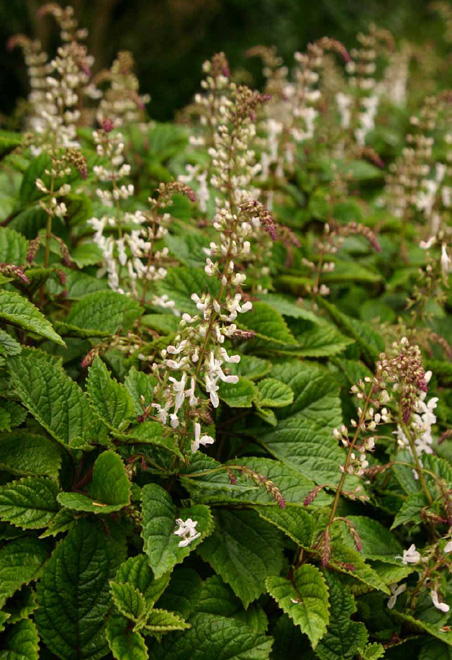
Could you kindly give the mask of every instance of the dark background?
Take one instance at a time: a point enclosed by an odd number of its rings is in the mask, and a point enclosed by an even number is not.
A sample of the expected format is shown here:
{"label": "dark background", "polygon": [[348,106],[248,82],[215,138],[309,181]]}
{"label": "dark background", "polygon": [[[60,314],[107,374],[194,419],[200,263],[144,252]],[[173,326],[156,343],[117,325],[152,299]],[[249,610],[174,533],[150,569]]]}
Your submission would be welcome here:
{"label": "dark background", "polygon": [[[257,44],[276,45],[289,65],[292,60],[293,51],[303,49],[308,42],[325,35],[338,38],[349,48],[354,42],[354,35],[372,21],[391,30],[397,39],[434,40],[442,30],[439,18],[430,9],[426,0],[73,0],[71,4],[75,7],[81,25],[89,29],[88,47],[96,59],[95,71],[108,67],[118,50],[131,50],[135,56],[142,92],[151,93],[152,99],[148,108],[152,117],[161,120],[172,119],[176,110],[188,103],[199,83],[201,63],[216,51],[225,50],[233,68],[246,67],[258,73],[258,64],[247,61],[244,51]],[[12,34],[21,33],[38,36],[51,54],[55,48],[57,32],[54,21],[50,16],[37,21],[36,12],[46,2],[38,0],[0,0],[0,114],[8,115],[12,112],[18,99],[26,96],[28,90],[26,71],[20,50],[7,53],[5,43]]]}

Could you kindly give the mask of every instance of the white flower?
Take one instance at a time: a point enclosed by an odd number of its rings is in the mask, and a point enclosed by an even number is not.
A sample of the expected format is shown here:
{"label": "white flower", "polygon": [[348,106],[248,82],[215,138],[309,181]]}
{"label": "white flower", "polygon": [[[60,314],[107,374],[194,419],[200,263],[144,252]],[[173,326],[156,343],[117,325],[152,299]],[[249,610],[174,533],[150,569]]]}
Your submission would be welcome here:
{"label": "white flower", "polygon": [[447,553],[452,552],[452,541],[451,541],[447,543],[444,549],[444,552]]}
{"label": "white flower", "polygon": [[174,532],[175,535],[181,537],[181,541],[178,543],[179,547],[185,547],[201,536],[200,532],[196,532],[196,527],[199,521],[195,521],[189,518],[184,522],[181,518],[176,519],[176,523],[179,527]]}
{"label": "white flower", "polygon": [[452,262],[447,253],[447,251],[445,243],[442,244],[441,253],[441,267],[444,275],[447,275],[451,270],[451,264]]}
{"label": "white flower", "polygon": [[406,590],[407,586],[406,584],[396,585],[398,584],[392,584],[391,586],[390,584],[391,597],[388,599],[387,606],[390,610],[391,609],[393,608],[396,602],[398,596],[400,595]]}
{"label": "white flower", "polygon": [[207,446],[214,443],[214,439],[209,435],[205,435],[201,436],[201,427],[198,421],[194,425],[194,430],[195,438],[191,445],[191,452],[194,453],[198,450],[200,446]]}
{"label": "white flower", "polygon": [[437,591],[433,590],[432,590],[431,594],[431,598],[434,606],[441,611],[445,613],[446,613],[450,610],[450,606],[444,602],[440,602],[439,599]]}
{"label": "white flower", "polygon": [[402,559],[402,563],[406,566],[409,562],[414,564],[417,563],[421,560],[421,554],[416,549],[416,547],[413,543],[408,549],[403,551],[403,557],[397,556],[396,559]]}

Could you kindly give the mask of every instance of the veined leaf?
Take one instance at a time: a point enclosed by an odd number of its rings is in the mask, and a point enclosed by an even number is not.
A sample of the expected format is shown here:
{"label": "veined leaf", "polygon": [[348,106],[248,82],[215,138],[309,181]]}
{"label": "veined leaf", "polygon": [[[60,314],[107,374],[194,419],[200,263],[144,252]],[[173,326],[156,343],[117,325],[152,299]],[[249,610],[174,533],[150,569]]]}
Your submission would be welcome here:
{"label": "veined leaf", "polygon": [[275,506],[263,506],[255,508],[260,517],[274,525],[301,547],[308,548],[311,546],[315,529],[315,523],[312,515],[306,511],[297,507],[293,507],[282,509]]}
{"label": "veined leaf", "polygon": [[115,583],[124,583],[129,584],[136,588],[144,597],[148,608],[155,604],[165,590],[169,582],[171,576],[170,572],[163,574],[160,578],[155,579],[152,570],[149,565],[147,555],[141,554],[134,557],[130,557],[126,562],[119,567],[114,579]]}
{"label": "veined leaf", "polygon": [[174,570],[171,575],[170,582],[158,602],[159,607],[169,610],[177,612],[185,619],[193,613],[198,604],[202,589],[202,581],[198,574],[193,569],[181,567]]}
{"label": "veined leaf", "polygon": [[35,625],[30,619],[26,619],[16,624],[0,637],[0,660],[39,660],[39,636]]}
{"label": "veined leaf", "polygon": [[58,511],[59,507],[56,499],[59,489],[55,481],[47,477],[35,477],[31,476],[8,483],[0,488],[0,519],[13,524],[24,529],[39,529],[49,525]]}
{"label": "veined leaf", "polygon": [[99,455],[94,464],[92,480],[88,489],[88,495],[71,492],[60,493],[58,500],[62,505],[70,509],[98,514],[107,514],[122,509],[130,503],[131,491],[131,484],[128,478],[122,459],[112,451],[108,450]]}
{"label": "veined leaf", "polygon": [[110,604],[110,596],[109,583],[123,557],[125,547],[111,536],[107,537],[98,526],[86,520],[80,520],[69,532],[56,548],[38,585],[37,593],[39,606],[36,616],[39,633],[50,650],[62,660],[96,660],[103,657],[108,651],[106,639],[105,620]]}
{"label": "veined leaf", "polygon": [[109,617],[107,624],[106,637],[113,656],[116,660],[149,660],[149,655],[145,642],[141,634],[133,630],[128,619],[120,615]]}
{"label": "veined leaf", "polygon": [[148,616],[147,621],[142,630],[144,635],[163,633],[178,630],[183,630],[191,626],[179,616],[173,612],[171,612],[157,608],[150,611]]}
{"label": "veined leaf", "polygon": [[145,617],[147,610],[146,600],[139,590],[131,584],[111,581],[110,586],[114,603],[121,614],[128,618],[136,622]]}
{"label": "veined leaf", "polygon": [[198,551],[203,560],[210,564],[216,573],[220,575],[224,582],[230,585],[234,592],[242,601],[245,608],[265,591],[265,581],[267,577],[278,574],[282,567],[283,558],[282,549],[282,538],[273,527],[263,520],[253,511],[225,511],[217,512],[215,518],[216,522],[214,532],[200,547]]}
{"label": "veined leaf", "polygon": [[61,455],[59,445],[54,441],[47,437],[30,433],[25,430],[16,430],[0,438],[0,468],[17,475],[47,475],[57,480],[61,462]]}
{"label": "veined leaf", "polygon": [[18,232],[7,227],[0,227],[0,262],[4,264],[12,264],[18,266],[25,265],[28,248],[28,243],[25,237]]}
{"label": "veined leaf", "polygon": [[293,403],[294,394],[290,387],[281,381],[271,378],[266,378],[258,383],[258,405],[262,407],[272,407],[276,408],[285,407]]}
{"label": "veined leaf", "polygon": [[119,330],[125,331],[129,329],[142,313],[142,309],[138,303],[131,298],[114,291],[108,290],[93,293],[82,298],[72,309],[64,321],[70,325],[89,330],[97,330],[115,333]]}
{"label": "veined leaf", "polygon": [[12,381],[23,403],[43,427],[57,440],[67,445],[74,439],[83,437],[91,419],[90,409],[86,398],[80,387],[44,354],[38,351],[34,351],[9,359],[9,366]]}
{"label": "veined leaf", "polygon": [[287,615],[294,621],[309,638],[313,647],[316,648],[319,641],[325,635],[329,621],[329,606],[328,589],[322,573],[314,566],[306,564],[295,570],[291,580],[280,577],[269,577],[266,582],[268,591]]}
{"label": "veined leaf", "polygon": [[[168,492],[156,484],[148,484],[142,488],[142,500],[143,522],[142,536],[144,541],[144,550],[148,557],[150,565],[156,578],[159,578],[179,563],[212,532],[213,525],[212,518],[209,508],[204,505],[195,505],[189,508],[177,511]],[[181,539],[175,533],[177,527],[176,518],[180,518],[184,521],[190,518],[198,522],[196,530],[202,535],[183,548],[179,546]]]}
{"label": "veined leaf", "polygon": [[135,415],[138,416],[143,414],[144,408],[147,408],[153,402],[153,392],[154,388],[157,383],[157,379],[152,375],[138,370],[133,367],[126,378],[124,384],[126,388],[133,400]]}
{"label": "veined leaf", "polygon": [[296,345],[297,342],[291,333],[283,317],[272,307],[266,303],[257,301],[253,303],[253,310],[243,315],[239,318],[241,326],[256,333],[256,337],[265,339],[280,345]]}
{"label": "veined leaf", "polygon": [[60,345],[65,346],[63,339],[56,333],[51,324],[32,303],[18,293],[4,289],[0,289],[0,321],[14,325],[27,331],[50,340]]}
{"label": "veined leaf", "polygon": [[102,420],[109,428],[121,430],[127,427],[134,414],[134,404],[131,396],[125,387],[112,378],[106,366],[97,355],[89,371],[86,383],[88,396],[93,409]]}
{"label": "veined leaf", "polygon": [[253,382],[240,376],[238,383],[231,383],[221,382],[218,393],[220,399],[232,408],[244,408],[251,407],[254,401],[258,396],[256,388]]}
{"label": "veined leaf", "polygon": [[20,538],[11,541],[0,550],[0,608],[4,605],[5,601],[23,586],[40,577],[43,567],[48,558],[49,554],[47,545],[35,538]]}

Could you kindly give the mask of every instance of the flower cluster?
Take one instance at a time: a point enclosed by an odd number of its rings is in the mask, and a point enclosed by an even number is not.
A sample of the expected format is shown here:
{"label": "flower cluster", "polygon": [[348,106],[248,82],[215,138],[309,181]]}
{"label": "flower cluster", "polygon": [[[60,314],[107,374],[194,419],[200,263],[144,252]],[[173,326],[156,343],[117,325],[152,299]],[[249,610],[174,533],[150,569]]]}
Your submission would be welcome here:
{"label": "flower cluster", "polygon": [[198,521],[195,521],[189,518],[185,521],[179,518],[175,520],[178,527],[173,533],[181,539],[178,545],[180,548],[186,547],[192,543],[195,540],[201,536],[201,532],[196,532],[196,528],[198,524]]}

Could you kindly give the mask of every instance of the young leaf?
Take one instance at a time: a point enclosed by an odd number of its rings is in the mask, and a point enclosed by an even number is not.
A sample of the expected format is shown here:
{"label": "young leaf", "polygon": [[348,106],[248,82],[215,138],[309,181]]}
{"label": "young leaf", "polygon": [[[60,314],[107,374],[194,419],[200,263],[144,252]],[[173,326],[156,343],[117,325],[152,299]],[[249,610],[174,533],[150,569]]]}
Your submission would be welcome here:
{"label": "young leaf", "polygon": [[143,634],[155,634],[168,632],[178,630],[183,630],[191,626],[179,616],[173,612],[169,612],[161,609],[152,609],[149,613],[146,624],[142,627]]}
{"label": "young leaf", "polygon": [[119,568],[114,580],[117,583],[124,583],[129,584],[136,588],[144,597],[148,608],[154,605],[165,590],[169,582],[171,576],[170,572],[163,575],[158,579],[155,579],[152,570],[149,565],[147,555],[141,554],[130,558],[123,564]]}
{"label": "young leaf", "polygon": [[35,538],[19,538],[10,542],[0,550],[0,607],[3,607],[5,601],[23,586],[40,577],[43,567],[48,558],[49,554],[47,545]]}
{"label": "young leaf", "polygon": [[111,581],[110,586],[114,603],[121,614],[130,619],[137,622],[144,617],[147,611],[147,605],[144,597],[140,592],[140,591],[130,584]]}
{"label": "young leaf", "polygon": [[281,535],[270,525],[259,517],[254,511],[225,511],[217,512],[214,532],[197,551],[201,557],[220,575],[224,582],[230,585],[234,592],[242,601],[245,608],[265,591],[265,581],[267,577],[276,575],[281,571],[283,559]]}
{"label": "young leaf", "polygon": [[329,621],[329,606],[328,589],[324,578],[319,569],[311,565],[306,564],[295,570],[291,580],[275,576],[267,578],[266,583],[268,590],[284,612],[294,621],[309,638],[313,647],[316,648],[319,641],[325,635]]}
{"label": "young leaf", "polygon": [[128,619],[120,615],[109,617],[107,624],[106,636],[110,650],[116,660],[148,660],[149,656],[145,642],[140,633],[133,630]]}
{"label": "young leaf", "polygon": [[26,619],[16,624],[0,637],[0,660],[39,660],[39,636],[35,625],[30,619]]}
{"label": "young leaf", "polygon": [[91,420],[91,414],[87,399],[79,386],[58,366],[53,363],[51,358],[38,351],[31,351],[9,359],[9,365],[11,378],[16,390],[25,406],[44,428],[57,440],[66,445],[77,438],[82,438]]}
{"label": "young leaf", "polygon": [[126,332],[143,312],[139,304],[131,298],[115,291],[107,290],[92,293],[86,296],[72,308],[65,320],[68,324],[79,328],[109,332],[113,334],[117,332],[121,329]]}
{"label": "young leaf", "polygon": [[[156,578],[159,578],[179,563],[212,532],[213,525],[212,518],[209,508],[204,505],[195,505],[186,509],[177,510],[168,492],[156,484],[148,484],[142,488],[142,501],[143,523],[142,535],[144,542],[144,550],[148,557],[150,565]],[[175,534],[177,527],[176,518],[181,518],[184,522],[189,518],[198,522],[196,529],[201,535],[185,547],[180,547],[181,538]]]}
{"label": "young leaf", "polygon": [[56,548],[45,570],[37,589],[39,608],[35,614],[39,633],[50,650],[62,660],[74,660],[78,658],[89,660],[96,660],[106,655],[108,649],[106,641],[105,619],[110,607],[110,594],[109,583],[123,557],[125,547],[111,536],[106,536],[101,528],[85,519],[78,522]]}
{"label": "young leaf", "polygon": [[127,427],[134,414],[134,404],[131,396],[125,387],[112,378],[106,366],[97,355],[89,371],[86,383],[88,396],[93,409],[102,420],[109,428],[121,430]]}
{"label": "young leaf", "polygon": [[122,459],[112,451],[105,451],[96,459],[93,470],[92,480],[88,488],[88,495],[71,492],[60,493],[58,497],[60,504],[70,509],[98,514],[107,514],[122,509],[130,503],[131,491],[131,484],[128,478]]}
{"label": "young leaf", "polygon": [[50,340],[62,346],[66,346],[64,340],[56,333],[51,324],[33,304],[16,292],[0,289],[0,321],[14,325],[27,331]]}
{"label": "young leaf", "polygon": [[46,527],[51,523],[59,509],[57,501],[58,487],[54,480],[46,477],[36,477],[33,476],[10,482],[0,488],[0,520],[9,522],[23,529],[37,529]]}

